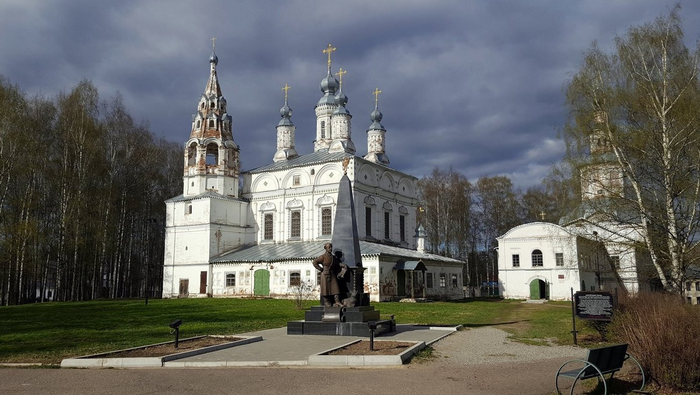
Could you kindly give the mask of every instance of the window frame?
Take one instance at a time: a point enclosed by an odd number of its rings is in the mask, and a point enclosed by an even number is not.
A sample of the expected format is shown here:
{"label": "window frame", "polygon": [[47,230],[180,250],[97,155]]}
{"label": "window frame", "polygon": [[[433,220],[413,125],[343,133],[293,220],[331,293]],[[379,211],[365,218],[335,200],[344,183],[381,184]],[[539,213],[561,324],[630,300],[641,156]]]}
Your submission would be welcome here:
{"label": "window frame", "polygon": [[[236,285],[236,273],[234,272],[227,272],[225,275],[225,286],[228,287],[235,287]],[[230,281],[232,276],[233,283],[231,284],[229,283],[229,279]]]}
{"label": "window frame", "polygon": [[446,274],[444,273],[439,273],[439,284],[440,288],[446,288]]}
{"label": "window frame", "polygon": [[[271,212],[263,212],[263,241],[270,241],[274,240],[274,214]],[[267,222],[269,217],[269,223]]]}
{"label": "window frame", "polygon": [[[288,281],[289,287],[297,286],[301,286],[301,271],[299,270],[290,270],[288,273]],[[295,280],[293,280],[293,275],[295,278]]]}
{"label": "window frame", "polygon": [[[332,206],[324,206],[320,207],[320,227],[319,232],[320,236],[332,236],[332,227],[333,211]],[[326,215],[326,209],[328,214]]]}
{"label": "window frame", "polygon": [[372,210],[371,206],[365,206],[365,235],[371,237],[372,235]]}
{"label": "window frame", "polygon": [[[302,213],[300,209],[296,209],[294,210],[290,210],[290,239],[301,239],[301,231],[302,217]],[[295,218],[296,215],[299,218]]]}
{"label": "window frame", "polygon": [[384,239],[387,240],[391,240],[391,236],[390,232],[391,228],[390,229],[391,213],[388,211],[384,211]]}
{"label": "window frame", "polygon": [[564,265],[564,254],[562,253],[555,253],[555,265],[558,267],[563,267]]}
{"label": "window frame", "polygon": [[515,267],[519,268],[520,266],[520,254],[512,254],[512,260],[511,258],[512,267],[517,268]]}
{"label": "window frame", "polygon": [[434,288],[433,273],[427,272],[426,275],[426,288],[430,288],[430,289]]}
{"label": "window frame", "polygon": [[544,262],[542,250],[536,249],[532,251],[531,256],[531,263],[532,267],[544,267],[543,262]]}

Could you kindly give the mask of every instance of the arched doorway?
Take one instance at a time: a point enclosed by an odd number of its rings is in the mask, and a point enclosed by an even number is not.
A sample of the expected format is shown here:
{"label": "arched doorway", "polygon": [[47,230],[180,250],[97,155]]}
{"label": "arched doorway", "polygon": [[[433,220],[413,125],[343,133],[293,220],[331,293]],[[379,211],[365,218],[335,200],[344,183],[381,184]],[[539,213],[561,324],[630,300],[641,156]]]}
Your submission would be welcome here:
{"label": "arched doorway", "polygon": [[254,272],[254,296],[269,296],[270,291],[269,288],[269,277],[270,275],[268,270],[264,269],[261,269]]}
{"label": "arched doorway", "polygon": [[533,279],[530,284],[530,299],[536,300],[539,299],[549,299],[549,291],[548,286],[546,282],[540,279]]}

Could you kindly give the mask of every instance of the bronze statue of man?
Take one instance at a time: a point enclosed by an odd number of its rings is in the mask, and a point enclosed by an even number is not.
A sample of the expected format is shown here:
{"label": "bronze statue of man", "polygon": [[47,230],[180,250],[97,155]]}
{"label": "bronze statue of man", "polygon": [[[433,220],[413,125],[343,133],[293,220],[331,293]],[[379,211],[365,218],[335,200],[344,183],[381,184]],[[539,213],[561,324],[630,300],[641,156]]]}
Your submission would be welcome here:
{"label": "bronze statue of man", "polygon": [[338,275],[341,269],[338,259],[332,255],[332,244],[327,242],[324,246],[325,253],[313,260],[313,266],[321,272],[320,289],[320,295],[323,300],[324,306],[330,307],[332,305],[339,307],[343,306],[340,300],[340,289],[338,281]]}

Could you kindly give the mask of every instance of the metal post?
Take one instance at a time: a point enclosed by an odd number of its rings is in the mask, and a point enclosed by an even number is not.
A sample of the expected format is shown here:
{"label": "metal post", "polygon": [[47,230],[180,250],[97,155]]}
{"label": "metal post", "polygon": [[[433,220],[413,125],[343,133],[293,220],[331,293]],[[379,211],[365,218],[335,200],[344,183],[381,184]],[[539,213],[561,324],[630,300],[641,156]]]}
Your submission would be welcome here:
{"label": "metal post", "polygon": [[176,334],[175,341],[175,348],[178,348],[179,340],[179,327],[177,328],[175,328],[175,336]]}
{"label": "metal post", "polygon": [[574,296],[573,287],[571,287],[571,297],[572,315],[573,331],[572,329],[573,339],[574,345],[577,345],[577,333],[576,328],[575,313]]}

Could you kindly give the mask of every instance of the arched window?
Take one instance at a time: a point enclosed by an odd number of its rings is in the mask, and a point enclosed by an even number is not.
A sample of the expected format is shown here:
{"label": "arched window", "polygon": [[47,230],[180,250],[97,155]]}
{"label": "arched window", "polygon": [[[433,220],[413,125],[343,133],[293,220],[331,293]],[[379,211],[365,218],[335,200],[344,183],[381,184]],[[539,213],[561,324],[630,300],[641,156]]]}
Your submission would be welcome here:
{"label": "arched window", "polygon": [[323,140],[325,137],[325,121],[321,121],[321,134],[320,136]]}
{"label": "arched window", "polygon": [[214,120],[209,120],[209,127],[211,128],[215,127],[215,123]]}
{"label": "arched window", "polygon": [[188,160],[187,165],[190,166],[194,166],[196,163],[197,144],[196,143],[192,143],[188,148]]}
{"label": "arched window", "polygon": [[207,145],[206,154],[206,165],[211,166],[217,166],[218,164],[218,154],[219,148],[215,143],[211,143]]}
{"label": "arched window", "polygon": [[537,249],[533,250],[531,258],[532,258],[532,266],[535,267],[542,267],[543,265],[543,255],[541,251]]}

